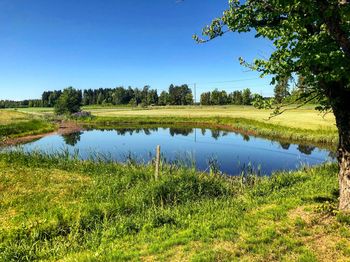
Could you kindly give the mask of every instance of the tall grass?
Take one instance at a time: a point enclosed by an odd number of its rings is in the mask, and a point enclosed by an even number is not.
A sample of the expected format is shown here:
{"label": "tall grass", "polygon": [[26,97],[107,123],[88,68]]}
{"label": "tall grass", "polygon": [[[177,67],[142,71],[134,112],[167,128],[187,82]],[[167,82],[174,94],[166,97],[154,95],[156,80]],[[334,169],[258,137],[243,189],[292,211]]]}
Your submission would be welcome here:
{"label": "tall grass", "polygon": [[[305,242],[306,236],[314,237],[327,231],[330,236],[324,243],[331,243],[333,234],[338,237],[338,249],[333,252],[334,258],[345,259],[350,231],[343,217],[339,223],[332,215],[324,225],[317,218],[324,216],[325,207],[337,204],[337,169],[335,165],[326,165],[312,169],[306,168],[298,172],[278,173],[269,178],[255,177],[254,181],[207,174],[198,174],[193,169],[164,165],[159,180],[154,180],[154,168],[150,165],[139,165],[135,163],[119,164],[109,161],[81,161],[67,154],[45,155],[38,153],[8,152],[0,154],[0,261],[58,260],[69,261],[169,260],[219,261],[250,260],[266,261],[295,260],[313,261],[325,253],[319,252],[315,241]],[[306,216],[313,216],[311,223]]]}
{"label": "tall grass", "polygon": [[53,125],[43,120],[37,119],[32,119],[32,120],[21,122],[17,122],[4,125],[0,125],[0,137],[13,137],[29,135],[44,133],[49,132],[54,130],[54,129]]}

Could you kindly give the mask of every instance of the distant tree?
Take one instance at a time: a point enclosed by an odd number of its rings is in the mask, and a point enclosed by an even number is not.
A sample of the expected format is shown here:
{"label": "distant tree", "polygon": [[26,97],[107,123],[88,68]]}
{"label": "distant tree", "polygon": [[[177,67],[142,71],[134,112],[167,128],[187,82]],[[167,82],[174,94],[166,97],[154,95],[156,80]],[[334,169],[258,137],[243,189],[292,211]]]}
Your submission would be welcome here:
{"label": "distant tree", "polygon": [[210,101],[212,105],[223,105],[227,104],[228,99],[227,94],[225,91],[220,91],[217,89],[215,89],[215,90],[211,92],[211,99]]}
{"label": "distant tree", "polygon": [[276,85],[274,89],[274,91],[275,101],[278,103],[282,103],[286,97],[290,96],[289,89],[289,78],[285,77],[280,79],[279,80]]}
{"label": "distant tree", "polygon": [[81,111],[80,106],[81,108],[82,98],[82,92],[79,90],[74,89],[73,87],[65,88],[62,94],[59,98],[55,106],[55,113],[60,115],[67,114],[72,114]]}
{"label": "distant tree", "polygon": [[234,91],[234,92],[230,94],[230,99],[232,104],[238,105],[242,105],[243,103],[242,91]]}
{"label": "distant tree", "polygon": [[179,86],[174,86],[172,83],[169,88],[169,96],[170,104],[173,105],[184,105],[193,104],[193,98],[191,89],[186,84]]}
{"label": "distant tree", "polygon": [[113,103],[113,104],[117,105],[124,104],[128,103],[129,101],[127,98],[127,91],[122,87],[116,87],[112,95]]}
{"label": "distant tree", "polygon": [[252,100],[252,96],[251,92],[249,88],[245,89],[242,92],[242,104],[247,105],[251,105]]}
{"label": "distant tree", "polygon": [[99,92],[97,98],[97,104],[101,105],[103,103],[104,99],[103,93],[101,92]]}
{"label": "distant tree", "polygon": [[185,105],[193,105],[194,103],[194,99],[192,93],[193,92],[188,92],[185,96],[184,106]]}
{"label": "distant tree", "polygon": [[56,103],[62,93],[60,90],[57,90],[53,91],[47,91],[43,92],[42,97],[42,105],[45,107],[53,107]]}
{"label": "distant tree", "polygon": [[147,105],[157,105],[158,103],[159,98],[158,95],[157,90],[149,90],[147,94]]}
{"label": "distant tree", "polygon": [[165,91],[162,91],[160,95],[158,100],[158,104],[162,106],[168,105],[170,102],[170,100],[169,93]]}
{"label": "distant tree", "polygon": [[202,93],[200,99],[200,101],[201,105],[210,105],[211,101],[211,93],[209,92],[204,92],[206,93]]}

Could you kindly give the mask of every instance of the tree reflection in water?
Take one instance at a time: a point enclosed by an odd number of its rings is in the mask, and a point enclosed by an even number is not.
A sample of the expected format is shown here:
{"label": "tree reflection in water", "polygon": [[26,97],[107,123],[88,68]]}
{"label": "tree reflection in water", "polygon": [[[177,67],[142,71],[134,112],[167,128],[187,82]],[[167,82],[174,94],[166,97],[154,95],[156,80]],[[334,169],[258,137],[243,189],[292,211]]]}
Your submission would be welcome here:
{"label": "tree reflection in water", "polygon": [[80,132],[69,133],[71,134],[66,134],[62,135],[62,137],[64,141],[66,144],[67,145],[74,146],[79,142],[81,138],[82,132],[78,131]]}

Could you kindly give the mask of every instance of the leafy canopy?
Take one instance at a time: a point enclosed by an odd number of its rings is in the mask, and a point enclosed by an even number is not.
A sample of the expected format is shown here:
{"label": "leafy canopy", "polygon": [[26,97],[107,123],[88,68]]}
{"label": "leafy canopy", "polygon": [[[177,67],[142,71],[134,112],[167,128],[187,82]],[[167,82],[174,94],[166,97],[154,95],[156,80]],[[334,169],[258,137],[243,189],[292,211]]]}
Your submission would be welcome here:
{"label": "leafy canopy", "polygon": [[329,100],[330,82],[341,82],[345,88],[349,88],[350,78],[350,5],[338,0],[250,0],[244,1],[230,0],[228,9],[224,12],[222,17],[213,20],[211,24],[203,29],[204,40],[194,35],[195,40],[200,43],[209,41],[230,31],[237,32],[255,32],[257,37],[267,38],[272,41],[275,49],[268,59],[258,59],[250,63],[240,58],[242,64],[260,72],[262,76],[273,75],[272,85],[281,78],[291,77],[296,73],[303,76],[305,84],[309,86],[308,92],[302,94],[313,98],[317,98],[326,109],[330,107],[333,101]]}
{"label": "leafy canopy", "polygon": [[60,115],[67,114],[71,114],[76,113],[81,111],[82,96],[82,92],[71,87],[65,89],[64,90],[57,101],[55,105],[55,113]]}

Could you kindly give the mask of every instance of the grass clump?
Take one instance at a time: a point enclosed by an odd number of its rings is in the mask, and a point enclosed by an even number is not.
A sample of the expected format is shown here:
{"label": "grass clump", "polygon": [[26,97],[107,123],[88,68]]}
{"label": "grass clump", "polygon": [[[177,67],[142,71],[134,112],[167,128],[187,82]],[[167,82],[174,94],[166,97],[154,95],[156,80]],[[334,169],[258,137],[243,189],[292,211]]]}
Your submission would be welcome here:
{"label": "grass clump", "polygon": [[332,204],[337,205],[337,166],[329,164],[288,173],[276,173],[270,178],[256,178],[254,183],[243,184],[240,178],[198,174],[193,169],[168,167],[164,166],[159,180],[154,180],[154,169],[151,165],[119,164],[109,161],[81,161],[62,154],[46,156],[39,153],[7,152],[0,155],[0,261],[50,260],[77,261],[161,260],[166,261],[180,260],[205,261],[302,261],[343,260],[348,259],[350,229],[347,216],[319,211],[319,207],[327,201]]}

